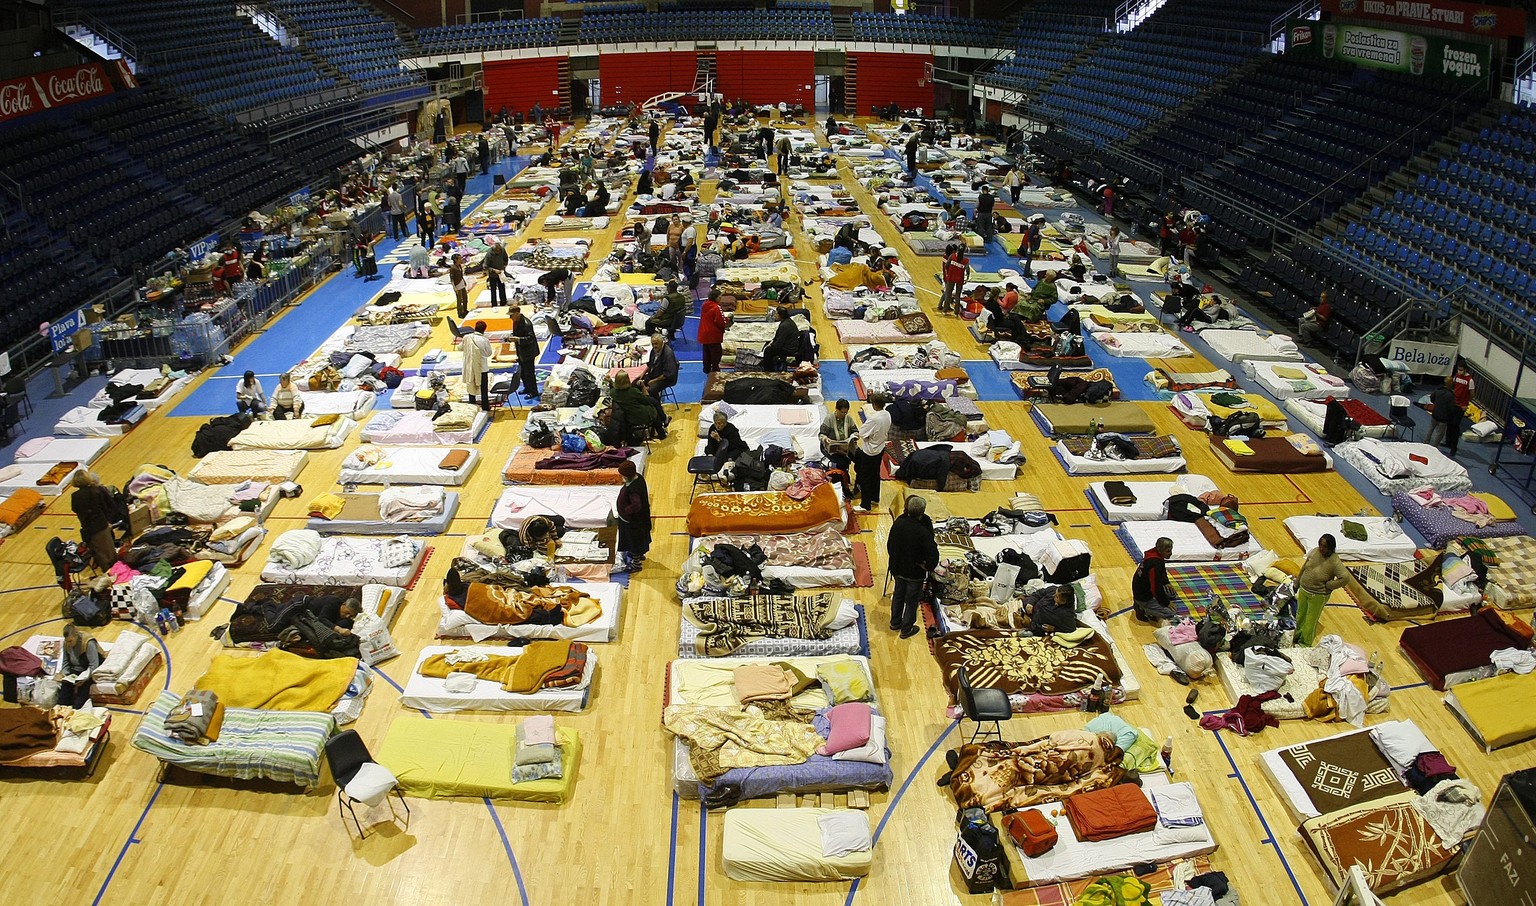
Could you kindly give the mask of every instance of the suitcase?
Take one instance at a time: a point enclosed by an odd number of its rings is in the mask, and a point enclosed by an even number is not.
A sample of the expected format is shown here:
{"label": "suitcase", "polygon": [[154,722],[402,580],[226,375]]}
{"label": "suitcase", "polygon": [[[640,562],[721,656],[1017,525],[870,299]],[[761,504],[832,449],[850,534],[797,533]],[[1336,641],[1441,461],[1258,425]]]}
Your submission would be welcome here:
{"label": "suitcase", "polygon": [[1003,818],[1003,825],[1025,856],[1035,857],[1051,850],[1059,839],[1056,830],[1039,810],[1030,809],[1023,811],[1006,814]]}

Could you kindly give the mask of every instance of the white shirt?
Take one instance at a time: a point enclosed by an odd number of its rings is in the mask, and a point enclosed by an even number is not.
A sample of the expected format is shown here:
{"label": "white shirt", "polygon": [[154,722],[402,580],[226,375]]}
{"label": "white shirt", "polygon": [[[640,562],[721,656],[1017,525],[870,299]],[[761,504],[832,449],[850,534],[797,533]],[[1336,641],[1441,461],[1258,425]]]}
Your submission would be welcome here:
{"label": "white shirt", "polygon": [[863,424],[858,428],[859,448],[865,455],[874,456],[884,452],[892,422],[891,415],[885,410],[870,410]]}

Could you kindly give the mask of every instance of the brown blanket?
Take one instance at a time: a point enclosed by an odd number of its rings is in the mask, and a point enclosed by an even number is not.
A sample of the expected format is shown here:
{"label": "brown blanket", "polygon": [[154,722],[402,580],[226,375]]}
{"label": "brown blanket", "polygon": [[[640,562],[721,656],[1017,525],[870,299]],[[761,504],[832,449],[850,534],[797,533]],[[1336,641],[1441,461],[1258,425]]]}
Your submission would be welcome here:
{"label": "brown blanket", "polygon": [[1360,732],[1297,745],[1281,751],[1281,759],[1305,789],[1312,804],[1320,813],[1327,814],[1349,806],[1382,798],[1402,792],[1405,788],[1393,769],[1366,733]]}
{"label": "brown blanket", "polygon": [[1314,455],[1302,454],[1284,437],[1253,438],[1247,441],[1248,446],[1255,452],[1251,455],[1239,455],[1226,446],[1223,438],[1209,436],[1212,454],[1232,471],[1257,472],[1275,474],[1293,474],[1316,473],[1329,471],[1329,459],[1320,453]]}
{"label": "brown blanket", "polygon": [[[568,626],[581,626],[592,622],[601,616],[602,610],[598,601],[569,586],[548,587],[543,586],[525,590],[473,582],[468,585],[463,610],[480,623],[491,625],[515,625],[529,622],[537,611],[557,611],[562,614],[559,623]],[[541,618],[540,623],[557,622]]]}
{"label": "brown blanket", "polygon": [[833,486],[828,483],[817,486],[809,497],[798,501],[782,492],[767,492],[747,494],[706,494],[693,499],[687,521],[690,535],[756,533],[788,533],[804,531],[838,519],[842,515]]}
{"label": "brown blanket", "polygon": [[[529,643],[519,656],[492,655],[484,660],[467,663],[449,663],[446,654],[434,654],[425,659],[417,670],[422,676],[445,679],[452,672],[470,673],[480,678],[501,684],[504,690],[516,694],[530,694],[542,688],[574,685],[580,679],[580,670],[584,669],[586,648],[584,644],[567,640],[537,640]],[[576,670],[574,681],[569,675]]]}
{"label": "brown blanket", "polygon": [[53,750],[56,743],[56,734],[46,711],[30,707],[0,709],[0,764],[16,761],[32,755]]}
{"label": "brown blanket", "polygon": [[1148,798],[1138,785],[1127,783],[1103,789],[1071,795],[1065,802],[1065,812],[1078,839],[1086,841],[1103,841],[1152,829],[1157,824],[1158,816]]}
{"label": "brown blanket", "polygon": [[704,657],[727,656],[753,639],[770,637],[809,640],[825,640],[832,635],[828,625],[835,613],[829,592],[813,596],[773,595],[757,595],[746,598],[705,598],[684,603],[684,617],[701,630],[695,642],[695,652]]}
{"label": "brown blanket", "polygon": [[1104,682],[1115,684],[1122,678],[1108,642],[1097,634],[1076,647],[1066,647],[1050,636],[1040,638],[993,630],[972,630],[952,634],[938,640],[934,647],[952,701],[958,690],[958,670],[964,666],[971,683],[978,687],[998,688],[1011,695],[1061,695],[1080,691]]}
{"label": "brown blanket", "polygon": [[959,808],[981,807],[994,812],[1006,807],[1022,808],[1047,802],[1059,801],[1076,794],[1109,787],[1123,780],[1122,752],[1110,734],[1096,734],[1083,730],[1060,731],[1028,742],[996,742],[962,746],[949,784]]}

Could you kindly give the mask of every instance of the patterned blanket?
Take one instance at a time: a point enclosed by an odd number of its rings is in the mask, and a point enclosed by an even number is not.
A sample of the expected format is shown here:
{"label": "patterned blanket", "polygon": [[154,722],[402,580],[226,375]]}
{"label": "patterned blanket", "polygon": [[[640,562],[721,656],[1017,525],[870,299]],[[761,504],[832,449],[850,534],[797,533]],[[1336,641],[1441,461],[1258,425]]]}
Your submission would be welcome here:
{"label": "patterned blanket", "polygon": [[788,534],[715,535],[700,539],[700,547],[711,548],[723,542],[745,549],[758,545],[766,556],[765,566],[798,566],[830,570],[853,569],[855,565],[851,542],[836,528],[830,526],[816,531]]}
{"label": "patterned blanket", "polygon": [[[1141,459],[1170,458],[1182,455],[1182,450],[1176,439],[1171,436],[1150,436],[1136,435],[1126,437],[1135,447],[1138,454],[1136,458]],[[1071,454],[1083,457],[1093,446],[1094,438],[1090,436],[1073,436],[1064,438],[1060,441]]]}
{"label": "patterned blanket", "polygon": [[1488,568],[1489,600],[1501,609],[1516,609],[1529,608],[1536,604],[1536,539],[1528,536],[1497,538],[1462,538],[1447,545],[1447,552],[1458,553],[1478,552]]}
{"label": "patterned blanket", "polygon": [[1060,801],[1071,795],[1112,786],[1124,778],[1123,753],[1110,734],[1097,734],[1082,730],[1064,730],[1026,742],[993,742],[961,746],[950,783],[958,808],[981,807],[993,812],[1005,807],[1022,808],[1042,803]]}
{"label": "patterned blanket", "polygon": [[827,625],[836,613],[830,592],[811,596],[773,595],[756,595],[744,598],[703,598],[686,601],[683,606],[684,616],[701,631],[695,643],[695,653],[707,657],[728,656],[747,643],[757,638],[786,638],[823,641],[831,637],[832,631]]}
{"label": "patterned blanket", "polygon": [[1414,805],[1415,793],[1400,792],[1390,798],[1350,807],[1307,820],[1301,827],[1302,834],[1337,887],[1344,883],[1351,866],[1360,865],[1371,891],[1385,894],[1428,878],[1446,866],[1456,853],[1444,847],[1438,835]]}
{"label": "patterned blanket", "polygon": [[1239,565],[1223,564],[1171,566],[1167,570],[1169,581],[1178,596],[1173,607],[1181,614],[1197,618],[1202,615],[1207,596],[1213,595],[1225,606],[1232,617],[1256,619],[1262,616],[1265,606],[1264,600],[1253,593],[1246,573]]}
{"label": "patterned blanket", "polygon": [[973,630],[953,634],[936,641],[934,650],[952,701],[958,690],[958,671],[964,667],[973,686],[999,689],[1011,695],[1061,695],[1079,691],[1106,681],[1113,686],[1122,677],[1107,640],[1096,634],[1075,647],[1064,645],[1052,637],[1039,638],[992,630]]}
{"label": "patterned blanket", "polygon": [[[998,902],[1000,906],[1076,906],[1083,891],[1100,877],[1096,875],[1074,880],[1050,883],[1000,892]],[[1148,885],[1151,893],[1156,894],[1175,889],[1173,874],[1175,866],[1182,864],[1186,860],[1177,860],[1160,866],[1148,874],[1137,874],[1137,879]],[[1188,861],[1192,865],[1194,877],[1209,872],[1212,866],[1208,858],[1202,856]],[[1020,877],[1014,877],[1014,884],[1025,883]]]}
{"label": "patterned blanket", "polygon": [[1305,790],[1313,806],[1323,815],[1349,806],[1390,796],[1403,791],[1405,786],[1367,733],[1357,732],[1293,746],[1279,752],[1281,759]]}
{"label": "patterned blanket", "polygon": [[[1434,597],[1422,590],[1424,584],[1419,577],[1429,571],[1421,561],[1401,563],[1347,565],[1346,569],[1353,580],[1346,588],[1360,607],[1379,620],[1404,619],[1434,613],[1440,606],[1441,593],[1437,590]],[[1437,565],[1433,573],[1439,574]]]}
{"label": "patterned blanket", "polygon": [[752,532],[789,533],[814,528],[837,519],[842,515],[832,484],[823,484],[816,487],[810,496],[799,501],[781,492],[767,492],[732,494],[705,494],[695,498],[691,505],[687,521],[689,533],[695,536]]}

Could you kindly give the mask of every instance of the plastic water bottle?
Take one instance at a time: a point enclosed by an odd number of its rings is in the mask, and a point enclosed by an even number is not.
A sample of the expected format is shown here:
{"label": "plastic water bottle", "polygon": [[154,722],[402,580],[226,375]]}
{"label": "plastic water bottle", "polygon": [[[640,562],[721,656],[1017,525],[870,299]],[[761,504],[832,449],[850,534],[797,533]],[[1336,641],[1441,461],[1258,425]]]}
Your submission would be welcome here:
{"label": "plastic water bottle", "polygon": [[1170,734],[1166,739],[1160,751],[1160,757],[1170,777],[1174,776],[1174,771],[1171,766],[1171,761],[1173,746],[1173,738]]}

